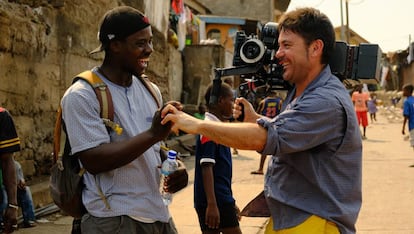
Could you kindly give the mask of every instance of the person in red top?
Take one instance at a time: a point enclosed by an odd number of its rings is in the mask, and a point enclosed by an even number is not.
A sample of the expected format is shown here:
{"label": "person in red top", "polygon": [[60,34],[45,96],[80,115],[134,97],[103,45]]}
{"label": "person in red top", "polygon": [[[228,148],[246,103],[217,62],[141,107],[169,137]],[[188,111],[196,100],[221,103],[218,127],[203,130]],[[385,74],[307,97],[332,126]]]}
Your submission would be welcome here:
{"label": "person in red top", "polygon": [[357,115],[358,123],[360,126],[361,124],[363,128],[363,132],[362,139],[367,139],[366,134],[366,128],[368,125],[367,110],[368,112],[367,103],[369,99],[369,94],[365,92],[362,92],[362,84],[358,84],[360,85],[357,85],[356,90],[352,95],[352,99],[355,109]]}

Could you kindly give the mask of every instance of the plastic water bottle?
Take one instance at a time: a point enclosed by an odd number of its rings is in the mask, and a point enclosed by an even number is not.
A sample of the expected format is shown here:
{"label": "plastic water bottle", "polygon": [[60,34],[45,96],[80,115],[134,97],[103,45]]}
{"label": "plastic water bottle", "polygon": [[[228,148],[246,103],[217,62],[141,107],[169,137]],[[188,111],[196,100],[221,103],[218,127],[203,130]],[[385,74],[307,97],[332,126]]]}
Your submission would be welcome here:
{"label": "plastic water bottle", "polygon": [[178,164],[176,160],[177,152],[173,150],[169,150],[167,159],[162,163],[161,170],[161,175],[160,190],[163,201],[165,205],[169,205],[172,201],[172,194],[164,191],[164,180],[168,175],[172,173],[178,169]]}

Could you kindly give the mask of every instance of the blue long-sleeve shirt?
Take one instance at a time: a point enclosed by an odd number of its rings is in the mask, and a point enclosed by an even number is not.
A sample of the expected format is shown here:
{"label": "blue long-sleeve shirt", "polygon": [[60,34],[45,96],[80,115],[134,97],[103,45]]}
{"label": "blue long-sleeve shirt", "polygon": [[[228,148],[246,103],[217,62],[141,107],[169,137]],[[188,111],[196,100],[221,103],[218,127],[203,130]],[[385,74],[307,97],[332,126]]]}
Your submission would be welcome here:
{"label": "blue long-sleeve shirt", "polygon": [[407,97],[403,104],[403,115],[409,119],[408,124],[408,125],[410,132],[413,128],[414,130],[414,97],[412,96],[408,96],[410,97]]}
{"label": "blue long-sleeve shirt", "polygon": [[313,214],[334,222],[342,233],[355,233],[355,225],[361,205],[362,198],[361,191],[362,169],[362,141],[353,105],[349,95],[340,80],[332,74],[328,65],[321,73],[305,90],[299,97],[294,98],[295,89],[289,92],[280,114],[272,120],[261,119],[257,122],[268,130],[267,144],[261,154],[273,155],[268,168],[265,179],[265,194],[273,219],[275,230],[296,226],[304,221]]}

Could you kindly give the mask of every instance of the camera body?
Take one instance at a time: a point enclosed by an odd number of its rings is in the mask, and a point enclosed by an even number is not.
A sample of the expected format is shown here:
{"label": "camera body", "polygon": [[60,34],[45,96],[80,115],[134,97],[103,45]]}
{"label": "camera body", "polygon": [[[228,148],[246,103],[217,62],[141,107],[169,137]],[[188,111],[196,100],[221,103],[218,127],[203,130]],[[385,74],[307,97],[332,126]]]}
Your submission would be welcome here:
{"label": "camera body", "polygon": [[[279,48],[278,41],[278,24],[273,22],[268,22],[262,27],[259,35],[247,35],[242,31],[237,32],[234,45],[233,69],[249,67],[256,68],[248,70],[253,72],[246,73],[240,72],[240,78],[244,78],[247,82],[240,84],[239,89],[242,97],[251,91],[255,92],[255,89],[263,87],[267,90],[286,90],[291,88],[290,84],[283,80],[283,68],[279,64],[275,54]],[[335,49],[329,62],[332,73],[342,81],[351,80],[358,83],[378,83],[380,72],[380,61],[382,52],[377,44],[362,43],[358,46],[354,45],[349,46],[346,42],[337,41],[335,45]]]}
{"label": "camera body", "polygon": [[273,62],[275,52],[279,49],[278,42],[278,36],[279,36],[277,23],[269,22],[263,26],[260,34],[260,38],[256,35],[251,35],[249,36],[244,33],[244,31],[238,31],[236,34],[234,49],[233,66],[239,66],[253,64],[260,62],[265,65],[269,64]]}
{"label": "camera body", "polygon": [[261,87],[265,87],[266,90],[285,90],[290,88],[290,84],[283,80],[282,76],[283,74],[283,70],[275,56],[275,54],[279,48],[278,41],[279,34],[277,23],[271,22],[267,22],[261,29],[261,33],[258,35],[247,35],[242,31],[237,31],[234,46],[233,67],[254,67],[257,69],[252,73],[240,74],[240,77],[245,79],[247,82],[240,84],[239,89],[241,96],[245,96],[250,91],[254,91]]}
{"label": "camera body", "polygon": [[346,80],[351,80],[358,81],[362,83],[368,83],[375,84],[379,82],[380,76],[380,63],[382,54],[381,50],[377,44],[362,43],[357,46],[355,45],[349,45],[344,42],[337,41],[335,47],[333,55],[331,58],[329,63],[333,74],[343,81]]}

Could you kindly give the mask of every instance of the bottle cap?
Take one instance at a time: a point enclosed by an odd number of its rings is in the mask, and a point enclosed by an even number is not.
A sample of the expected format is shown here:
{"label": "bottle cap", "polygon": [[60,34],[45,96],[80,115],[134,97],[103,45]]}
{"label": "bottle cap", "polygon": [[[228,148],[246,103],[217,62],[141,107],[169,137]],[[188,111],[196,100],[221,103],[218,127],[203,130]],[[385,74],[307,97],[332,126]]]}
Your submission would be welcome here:
{"label": "bottle cap", "polygon": [[169,150],[168,153],[168,159],[170,159],[175,160],[176,158],[177,152],[173,150]]}

